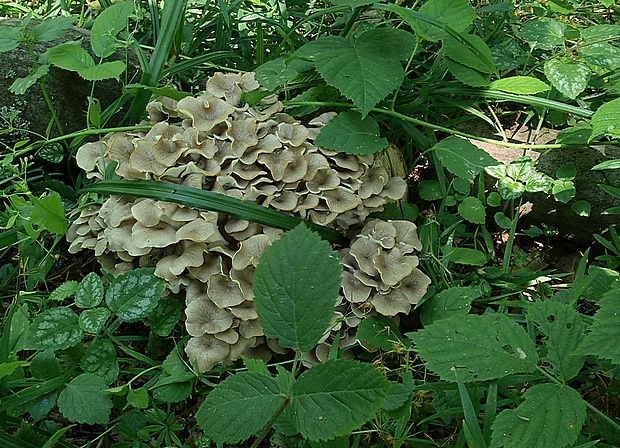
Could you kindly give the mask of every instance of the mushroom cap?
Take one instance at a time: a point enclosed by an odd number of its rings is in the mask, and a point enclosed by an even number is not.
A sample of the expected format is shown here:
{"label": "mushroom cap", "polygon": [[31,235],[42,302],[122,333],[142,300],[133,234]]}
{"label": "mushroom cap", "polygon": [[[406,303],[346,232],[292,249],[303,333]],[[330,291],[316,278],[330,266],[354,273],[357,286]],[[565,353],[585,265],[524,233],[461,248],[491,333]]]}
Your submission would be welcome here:
{"label": "mushroom cap", "polygon": [[349,302],[356,303],[365,302],[369,298],[372,291],[372,288],[362,283],[353,273],[344,270],[343,274],[342,289],[345,297]]}
{"label": "mushroom cap", "polygon": [[246,299],[238,283],[231,279],[228,275],[220,274],[213,274],[208,281],[207,292],[211,300],[220,308],[231,307],[239,305],[245,301]]}
{"label": "mushroom cap", "polygon": [[226,135],[232,142],[232,152],[237,158],[241,158],[246,150],[248,148],[258,144],[258,139],[256,125],[256,121],[252,118],[245,119],[232,121],[226,120],[228,127]]}
{"label": "mushroom cap", "polygon": [[195,337],[199,337],[205,334],[212,334],[224,332],[232,326],[233,322],[233,317],[231,313],[224,309],[219,308],[213,302],[208,299],[198,299],[192,301],[187,307],[185,313],[187,317],[185,324],[187,330],[190,335]]}
{"label": "mushroom cap", "polygon": [[229,307],[230,312],[236,317],[243,320],[254,320],[258,318],[258,313],[257,315],[256,309],[252,301],[246,301],[241,304],[230,308]]}
{"label": "mushroom cap", "polygon": [[210,334],[204,334],[203,336],[190,338],[185,348],[186,353],[191,362],[197,364],[198,371],[202,373],[210,371],[216,365],[223,362],[228,357],[230,350],[230,345],[216,338]]}
{"label": "mushroom cap", "polygon": [[232,267],[236,270],[242,270],[251,265],[255,267],[258,263],[258,261],[263,252],[270,246],[271,240],[268,235],[262,234],[256,234],[241,242],[239,249],[234,255],[232,259]]}
{"label": "mushroom cap", "polygon": [[197,242],[208,242],[224,240],[217,227],[217,218],[214,220],[209,220],[201,218],[198,218],[185,224],[176,231],[176,238],[179,240],[187,240]]}
{"label": "mushroom cap", "polygon": [[262,336],[264,335],[262,328],[257,320],[246,320],[240,322],[239,327],[239,332],[242,337],[247,338]]}
{"label": "mushroom cap", "polygon": [[241,81],[241,74],[235,73],[228,73],[224,74],[220,72],[216,72],[207,82],[206,87],[207,92],[217,97],[226,99],[226,101],[233,105],[237,105],[239,103],[243,91],[240,85]]}
{"label": "mushroom cap", "polygon": [[320,168],[316,172],[315,176],[311,179],[306,182],[306,188],[312,193],[318,194],[324,191],[331,190],[337,188],[340,184],[340,179],[336,173],[333,170]]}
{"label": "mushroom cap", "polygon": [[385,251],[381,251],[378,256],[374,258],[374,264],[381,277],[382,282],[388,285],[393,286],[411,273],[414,268],[418,265],[418,257],[413,255],[405,255],[398,248]]}
{"label": "mushroom cap", "polygon": [[388,222],[380,220],[372,220],[363,228],[362,234],[366,235],[381,245],[383,248],[390,249],[394,247],[396,243],[396,239],[397,231],[394,225]]}
{"label": "mushroom cap", "polygon": [[152,199],[146,198],[135,202],[131,208],[131,213],[139,223],[146,227],[154,227],[159,223],[164,215],[164,211],[159,202]]}
{"label": "mushroom cap", "polygon": [[185,97],[179,101],[176,109],[180,117],[191,119],[191,125],[199,131],[210,131],[217,125],[225,121],[235,110],[234,106],[225,101],[214,96],[206,95],[202,95],[198,97]]}
{"label": "mushroom cap", "polygon": [[396,239],[398,247],[406,253],[412,252],[414,250],[421,251],[423,247],[417,233],[417,227],[412,221],[398,220],[390,221],[396,230]]}
{"label": "mushroom cap", "polygon": [[365,236],[358,237],[351,245],[350,253],[355,259],[360,269],[365,273],[371,276],[374,276],[378,274],[377,268],[375,266],[374,261],[381,251],[380,245],[376,242]]}
{"label": "mushroom cap", "polygon": [[371,302],[377,312],[385,316],[394,316],[399,313],[409,314],[411,308],[411,304],[405,294],[397,288],[394,288],[384,294],[378,293],[372,297]]}
{"label": "mushroom cap", "polygon": [[204,261],[203,254],[207,251],[207,247],[203,244],[185,240],[176,245],[176,253],[171,255],[166,256],[157,262],[155,274],[168,280],[171,276],[174,277],[179,275],[184,272],[187,268],[200,266]]}
{"label": "mushroom cap", "polygon": [[414,268],[410,275],[401,280],[397,288],[406,296],[408,301],[413,305],[418,303],[427,291],[428,288],[431,283],[430,278],[417,268]]}
{"label": "mushroom cap", "polygon": [[89,178],[96,177],[101,178],[100,172],[101,173],[105,172],[105,167],[110,160],[107,156],[108,150],[107,144],[103,141],[93,142],[85,144],[79,148],[76,154],[76,162],[80,168],[87,172],[87,177]]}
{"label": "mushroom cap", "polygon": [[178,242],[179,241],[176,236],[176,229],[168,223],[160,222],[155,226],[147,227],[138,222],[132,225],[132,240],[137,247],[145,248],[150,247],[161,248],[169,246]]}
{"label": "mushroom cap", "polygon": [[344,213],[345,211],[354,209],[363,202],[357,195],[345,187],[340,186],[335,189],[324,191],[322,195],[323,199],[325,200],[330,211],[337,213]]}
{"label": "mushroom cap", "polygon": [[279,123],[277,129],[275,133],[278,138],[282,143],[296,147],[300,146],[307,138],[309,134],[308,129],[304,126],[300,124],[296,123],[292,124],[286,123]]}
{"label": "mushroom cap", "polygon": [[214,334],[214,336],[218,339],[227,343],[231,345],[235,344],[239,339],[239,333],[233,328],[229,328],[229,329],[223,332]]}

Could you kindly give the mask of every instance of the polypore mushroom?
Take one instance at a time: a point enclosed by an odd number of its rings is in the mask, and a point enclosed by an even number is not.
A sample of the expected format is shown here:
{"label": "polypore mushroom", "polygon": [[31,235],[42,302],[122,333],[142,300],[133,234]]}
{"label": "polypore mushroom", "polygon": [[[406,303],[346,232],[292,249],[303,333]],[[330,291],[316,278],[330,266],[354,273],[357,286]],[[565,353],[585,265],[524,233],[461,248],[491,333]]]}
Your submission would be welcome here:
{"label": "polypore mushroom", "polygon": [[206,372],[210,370],[216,365],[226,360],[229,354],[231,346],[227,343],[216,338],[210,334],[201,335],[203,336],[190,338],[184,350],[192,363],[197,363],[197,367],[200,372]]}
{"label": "polypore mushroom", "polygon": [[213,274],[208,281],[207,292],[211,300],[220,308],[231,307],[239,305],[245,301],[246,299],[239,285],[228,276],[223,274]]}
{"label": "polypore mushroom", "polygon": [[185,312],[187,317],[186,322],[186,329],[191,336],[198,337],[208,334],[220,333],[229,329],[233,323],[233,317],[229,312],[224,309],[220,308],[209,299],[200,298],[192,301],[188,304]]}

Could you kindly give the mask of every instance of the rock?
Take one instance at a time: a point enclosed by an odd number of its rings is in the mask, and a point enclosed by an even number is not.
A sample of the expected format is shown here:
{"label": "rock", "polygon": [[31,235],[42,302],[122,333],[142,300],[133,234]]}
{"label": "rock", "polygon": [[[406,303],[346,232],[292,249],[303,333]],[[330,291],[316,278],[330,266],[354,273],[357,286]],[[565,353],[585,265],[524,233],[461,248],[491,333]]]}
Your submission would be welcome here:
{"label": "rock", "polygon": [[[0,129],[8,128],[6,119],[12,113],[18,113],[13,125],[46,137],[51,115],[38,83],[28,89],[24,95],[15,95],[8,90],[16,78],[27,76],[33,64],[27,45],[23,43],[13,51],[0,54],[0,119]],[[81,78],[77,73],[51,67],[46,87],[66,134],[87,127],[86,114],[92,83]],[[123,84],[138,81],[140,76],[138,59],[130,48],[127,52],[120,50],[107,60],[122,60],[129,66],[123,76],[123,83],[113,79],[96,82],[94,96],[101,101],[102,111],[120,96]],[[62,37],[51,42],[33,44],[33,51],[37,58],[49,48],[62,43],[80,41],[83,48],[90,52],[89,31],[72,26]],[[32,132],[20,131],[0,136],[2,142],[9,145],[23,138],[33,138]],[[20,25],[20,19],[0,18],[0,27]],[[123,116],[118,113],[107,126],[116,125]],[[56,126],[51,126],[51,136],[59,136]],[[29,27],[41,22],[33,19],[30,23]]]}

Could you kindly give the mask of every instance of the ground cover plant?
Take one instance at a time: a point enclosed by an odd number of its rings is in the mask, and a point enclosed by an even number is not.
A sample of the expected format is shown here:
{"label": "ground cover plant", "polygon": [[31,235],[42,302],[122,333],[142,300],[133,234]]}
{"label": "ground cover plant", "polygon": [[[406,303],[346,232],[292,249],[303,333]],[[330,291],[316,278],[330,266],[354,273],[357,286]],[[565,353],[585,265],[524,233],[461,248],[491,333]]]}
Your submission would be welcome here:
{"label": "ground cover plant", "polygon": [[[19,26],[0,26],[0,53],[45,42],[50,50],[25,61],[31,74],[12,81],[11,93],[27,96],[36,85],[45,94],[51,67],[60,67],[94,83],[107,78],[123,78],[125,63],[106,59],[116,51],[136,53],[143,75],[105,109],[93,95],[84,101],[84,130],[66,134],[48,97],[52,118],[47,135],[34,135],[20,122],[18,109],[0,110],[2,208],[0,215],[2,326],[0,341],[0,444],[4,447],[203,447],[214,446],[611,447],[620,445],[619,353],[620,247],[617,225],[593,236],[590,247],[570,248],[572,268],[560,265],[563,236],[545,222],[522,227],[522,204],[543,196],[570,207],[577,217],[594,215],[597,205],[577,199],[576,167],[567,163],[552,173],[541,173],[532,157],[517,157],[504,165],[474,143],[543,152],[618,145],[620,123],[620,7],[613,1],[488,2],[435,0],[412,2],[348,0],[316,1],[60,1],[0,3],[0,16],[19,17]],[[54,43],[73,24],[91,30],[87,43]],[[612,198],[620,199],[620,188],[612,175],[598,187]],[[611,157],[591,169],[616,175],[620,161]],[[511,130],[528,127],[535,136],[526,142],[511,139]],[[493,137],[469,130],[483,121],[496,131]],[[535,137],[550,130],[558,131],[556,139],[540,145]],[[620,214],[617,202],[602,213]]]}

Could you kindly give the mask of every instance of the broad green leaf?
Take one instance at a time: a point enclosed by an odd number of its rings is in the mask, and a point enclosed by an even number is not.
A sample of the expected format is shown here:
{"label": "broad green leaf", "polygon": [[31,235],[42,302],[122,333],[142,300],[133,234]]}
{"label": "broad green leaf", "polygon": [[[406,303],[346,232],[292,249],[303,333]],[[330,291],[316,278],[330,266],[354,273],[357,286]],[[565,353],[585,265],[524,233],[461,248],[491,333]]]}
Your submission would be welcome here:
{"label": "broad green leaf", "polygon": [[440,199],[444,197],[444,194],[438,181],[434,180],[424,180],[418,183],[418,193],[422,199],[428,201],[432,201]]}
{"label": "broad green leaf", "polygon": [[494,216],[495,221],[498,226],[504,229],[510,229],[512,225],[512,220],[506,216],[503,212],[496,212]]}
{"label": "broad green leaf", "polygon": [[599,66],[609,70],[614,70],[620,67],[620,49],[609,44],[602,43],[598,43],[581,47],[579,51],[579,56],[581,57],[591,64]]}
{"label": "broad green leaf", "polygon": [[94,21],[90,34],[90,39],[92,50],[98,57],[105,58],[114,53],[116,46],[116,35],[126,27],[127,20],[134,11],[134,3],[131,1],[123,1],[112,5],[101,12]]}
{"label": "broad green leaf", "polygon": [[81,328],[87,333],[95,335],[100,333],[107,320],[111,316],[111,312],[106,307],[96,307],[98,308],[86,309],[80,315],[78,321]]}
{"label": "broad green leaf", "polygon": [[57,307],[43,312],[36,317],[28,329],[26,346],[30,349],[44,350],[49,348],[55,350],[64,349],[70,347],[81,341],[84,335],[83,330],[79,327],[77,314],[67,307]]}
{"label": "broad green leaf", "polygon": [[571,180],[575,179],[575,178],[577,174],[577,170],[575,165],[571,163],[570,163],[563,165],[556,170],[556,177],[559,179]]}
{"label": "broad green leaf", "polygon": [[581,30],[581,37],[585,43],[595,43],[601,41],[609,40],[613,40],[618,37],[620,37],[620,25],[614,25],[607,24],[603,25],[596,25],[585,28]]}
{"label": "broad green leaf", "polygon": [[17,27],[9,26],[2,26],[0,29],[0,53],[11,51],[18,47],[19,43],[18,42],[21,32],[21,28]]}
{"label": "broad green leaf", "polygon": [[126,70],[126,64],[121,61],[110,61],[91,67],[84,68],[78,70],[78,74],[83,78],[89,81],[96,81],[114,78],[115,79],[119,79],[120,75]]}
{"label": "broad green leaf", "polygon": [[0,363],[0,379],[9,376],[19,368],[25,364],[28,364],[24,361],[13,361],[15,362],[10,362]]}
{"label": "broad green leaf", "polygon": [[[496,71],[493,61],[492,55],[490,50],[482,38],[478,36],[470,34],[461,34],[461,41],[451,37],[447,37],[442,40],[442,48],[447,57],[460,64],[486,74],[490,74]],[[466,41],[469,45],[465,45]],[[484,57],[483,60],[480,55]]]}
{"label": "broad green leaf", "polygon": [[620,344],[617,343],[620,339],[620,325],[618,325],[618,317],[620,314],[620,285],[616,281],[613,287],[598,301],[599,309],[593,318],[594,322],[590,330],[581,343],[579,349],[579,354],[593,355],[603,359],[608,359],[616,365],[620,365]]}
{"label": "broad green leaf", "polygon": [[[463,32],[472,24],[475,17],[474,11],[469,1],[465,0],[429,0],[422,5],[419,12],[428,16],[448,26],[458,33]],[[450,35],[441,28],[430,24],[421,20],[416,20],[414,27],[426,40],[437,41]]]}
{"label": "broad green leaf", "polygon": [[302,224],[275,241],[261,256],[254,276],[254,302],[261,326],[266,336],[279,339],[280,344],[284,347],[306,352],[312,349],[328,328],[340,287],[342,275],[342,266],[339,258],[327,243]]}
{"label": "broad green leaf", "polygon": [[45,145],[41,149],[38,153],[39,156],[45,160],[54,163],[60,163],[64,158],[65,153],[64,148],[59,142],[53,142]]}
{"label": "broad green leaf", "polygon": [[146,319],[147,323],[156,334],[162,337],[168,336],[174,327],[179,321],[183,307],[179,301],[177,300],[167,298],[160,301],[154,311],[149,314]]}
{"label": "broad green leaf", "polygon": [[62,372],[62,369],[53,349],[47,349],[47,350],[39,351],[32,360],[30,366],[30,371],[33,377],[41,379],[51,379],[60,376]]}
{"label": "broad green leaf", "polygon": [[46,18],[41,22],[32,28],[32,34],[37,41],[42,42],[48,42],[56,39],[64,35],[67,30],[72,27],[76,19],[76,16],[55,16],[57,17]]}
{"label": "broad green leaf", "polygon": [[375,3],[373,0],[331,0],[331,1],[334,5],[343,6],[349,6],[353,9],[358,7],[361,6],[369,5]]}
{"label": "broad green leaf", "polygon": [[27,76],[22,78],[18,78],[13,82],[9,88],[10,92],[11,92],[17,95],[21,95],[23,94],[42,77],[48,74],[49,70],[49,65],[45,64],[39,66],[35,72]]}
{"label": "broad green leaf", "polygon": [[355,103],[365,117],[374,106],[397,88],[402,83],[405,73],[401,61],[411,55],[415,44],[415,37],[406,31],[389,28],[378,28],[364,32],[352,43],[342,37],[338,42],[338,48],[323,51],[317,54],[314,59],[318,72],[328,84],[334,86],[345,96]]}
{"label": "broad green leaf", "polygon": [[31,198],[33,205],[30,212],[30,217],[33,222],[51,232],[62,236],[67,231],[68,227],[67,220],[65,214],[65,210],[59,195],[55,194],[49,194],[39,199],[33,196]]}
{"label": "broad green leaf", "polygon": [[352,154],[373,154],[381,151],[387,147],[388,141],[380,136],[380,130],[376,121],[371,117],[362,118],[362,115],[356,111],[344,112],[331,119],[320,131],[315,140],[316,145],[330,150]]}
{"label": "broad green leaf", "polygon": [[591,138],[592,134],[592,129],[589,122],[579,121],[575,126],[568,128],[559,131],[556,137],[555,143],[562,144],[570,144],[581,145],[586,146],[589,142]]}
{"label": "broad green leaf", "polygon": [[487,257],[483,252],[476,249],[458,247],[451,250],[450,255],[450,261],[460,264],[476,266],[481,266],[485,265],[487,261]]}
{"label": "broad green leaf", "polygon": [[529,373],[536,369],[538,357],[534,343],[530,337],[518,323],[503,314],[486,314],[459,316],[442,319],[419,331],[407,334],[413,341],[420,355],[427,363],[427,367],[438,374],[444,380],[454,382],[458,379],[464,382],[484,381],[502,378],[515,373]]}
{"label": "broad green leaf", "polygon": [[[26,409],[34,421],[38,421],[46,417],[49,413],[56,405],[59,394],[58,390],[39,396],[25,404]],[[22,448],[22,445],[17,445],[17,447]],[[65,428],[69,428],[72,426],[68,426]]]}
{"label": "broad green leaf", "polygon": [[550,90],[550,86],[544,82],[536,78],[529,76],[512,76],[514,77],[503,78],[492,82],[488,88],[516,94],[531,95]]}
{"label": "broad green leaf", "polygon": [[114,344],[108,340],[102,338],[94,340],[86,350],[80,361],[81,368],[86,372],[95,373],[105,381],[106,385],[114,382],[118,377],[120,371],[119,364],[117,360],[116,350]]}
{"label": "broad green leaf", "polygon": [[521,37],[527,41],[532,48],[540,48],[546,50],[552,50],[556,47],[562,45],[564,42],[564,34],[566,26],[564,23],[558,21],[543,19],[539,19],[535,20],[529,21],[523,26],[521,33]]}
{"label": "broad green leaf", "polygon": [[502,199],[500,194],[494,191],[490,193],[489,194],[487,198],[487,204],[491,207],[498,207],[501,205],[501,201]]}
{"label": "broad green leaf", "polygon": [[588,202],[584,200],[574,202],[571,206],[571,210],[579,216],[583,216],[586,217],[590,216],[591,210],[591,204]]}
{"label": "broad green leaf", "polygon": [[74,295],[79,287],[79,283],[77,281],[69,280],[63,283],[54,290],[49,296],[49,301],[62,301]]}
{"label": "broad green leaf", "polygon": [[618,98],[601,105],[594,114],[591,119],[592,129],[592,138],[598,137],[604,135],[614,138],[620,138],[620,98]]}
{"label": "broad green leaf", "polygon": [[486,221],[486,210],[484,204],[477,198],[471,196],[466,198],[458,205],[458,211],[461,216],[468,221],[472,223],[479,224],[484,224]]}
{"label": "broad green leaf", "polygon": [[458,80],[467,85],[475,87],[487,87],[490,80],[490,76],[488,73],[484,73],[461,64],[451,59],[446,59],[446,64],[449,70]]}
{"label": "broad green leaf", "polygon": [[601,170],[616,169],[620,169],[620,159],[614,159],[612,160],[608,160],[597,165],[591,168],[593,170]]}
{"label": "broad green leaf", "polygon": [[126,322],[134,322],[144,318],[155,309],[163,292],[164,286],[164,280],[155,276],[153,268],[142,268],[129,271],[115,278],[106,293],[105,299],[108,308],[122,320]]}
{"label": "broad green leaf", "polygon": [[132,406],[139,409],[146,409],[149,404],[149,400],[148,391],[143,387],[135,389],[129,389],[127,396],[127,403]]}
{"label": "broad green leaf", "polygon": [[396,350],[403,346],[409,346],[410,342],[401,333],[396,322],[388,317],[379,315],[377,316],[371,316],[362,320],[362,322],[357,326],[356,338],[363,343],[364,347],[370,346],[379,348],[385,351],[391,351]]}
{"label": "broad green leaf", "polygon": [[435,151],[436,155],[447,170],[458,177],[470,180],[474,180],[483,168],[490,166],[497,165],[499,162],[483,150],[477,147],[468,141],[455,136],[451,136],[438,142],[431,150]]}
{"label": "broad green leaf", "polygon": [[569,202],[576,194],[576,190],[574,185],[572,181],[563,179],[558,179],[553,182],[552,193],[555,199],[560,202],[565,203]]}
{"label": "broad green leaf", "polygon": [[104,286],[100,277],[94,272],[89,272],[81,281],[77,289],[75,297],[75,304],[81,308],[92,308],[99,305],[104,300]]}
{"label": "broad green leaf", "polygon": [[283,86],[292,80],[298,73],[297,71],[289,67],[286,63],[287,57],[282,57],[267,62],[258,67],[255,71],[255,80],[260,83],[260,85],[271,91],[276,90],[279,86]]}
{"label": "broad green leaf", "polygon": [[112,400],[110,396],[101,392],[107,388],[107,384],[102,377],[93,373],[84,373],[74,378],[61,393],[58,399],[59,410],[68,420],[81,423],[94,424],[104,424],[108,423],[112,406]]}
{"label": "broad green leaf", "polygon": [[381,373],[369,364],[363,364],[355,361],[339,359],[318,364],[302,374],[293,387],[293,397],[291,404],[297,428],[304,437],[314,441],[325,440],[350,433],[372,418],[380,407],[390,388],[390,384]]}
{"label": "broad green leaf", "polygon": [[186,400],[192,393],[194,389],[194,385],[195,373],[187,372],[180,375],[162,376],[152,388],[152,394],[154,399],[167,403],[175,403]]}
{"label": "broad green leaf", "polygon": [[581,62],[564,62],[556,58],[557,59],[550,59],[545,62],[544,69],[545,74],[553,86],[565,96],[572,99],[576,98],[585,88],[590,78],[590,70],[587,65]]}
{"label": "broad green leaf", "polygon": [[474,299],[480,296],[480,292],[476,288],[470,287],[451,287],[433,296],[422,305],[420,312],[420,319],[425,327],[441,319],[447,318],[458,315],[467,315],[471,308],[471,304]]}
{"label": "broad green leaf", "polygon": [[523,56],[520,48],[513,38],[509,37],[490,47],[494,62],[498,70],[507,72],[515,69],[523,64]]}
{"label": "broad green leaf", "polygon": [[304,72],[315,68],[315,57],[322,53],[331,50],[337,50],[343,47],[344,40],[338,36],[324,36],[314,40],[312,40],[296,50],[291,57],[286,60],[288,67],[297,72]]}
{"label": "broad green leaf", "polygon": [[402,383],[390,381],[391,386],[387,396],[381,407],[382,411],[386,412],[393,418],[399,418],[405,416],[409,416],[411,405],[414,395],[414,385],[413,376],[411,371],[404,371],[399,375],[402,379]]}
{"label": "broad green leaf", "polygon": [[547,300],[543,302],[537,302],[528,306],[527,311],[528,320],[533,321],[545,337],[543,341],[547,353],[544,359],[549,362],[553,370],[564,382],[568,382],[578,374],[585,360],[584,356],[574,354],[585,334],[585,325],[581,315],[572,307],[567,304]]}
{"label": "broad green leaf", "polygon": [[284,402],[284,397],[279,394],[279,389],[274,378],[254,372],[242,372],[230,376],[220,383],[207,397],[196,414],[196,420],[207,436],[217,443],[227,443],[234,444],[247,439],[261,430],[275,414]]}
{"label": "broad green leaf", "polygon": [[551,448],[562,448],[571,444],[577,440],[586,417],[586,405],[580,394],[569,386],[546,383],[533,386],[523,394],[523,402],[515,409],[506,409],[498,414],[492,426],[492,433],[491,448]]}
{"label": "broad green leaf", "polygon": [[94,67],[95,63],[93,59],[83,48],[76,44],[62,44],[50,48],[47,52],[49,59],[49,63],[69,71],[79,71],[90,67]]}

